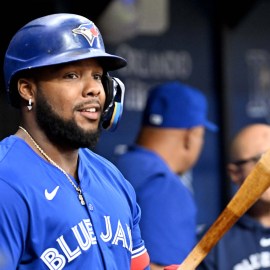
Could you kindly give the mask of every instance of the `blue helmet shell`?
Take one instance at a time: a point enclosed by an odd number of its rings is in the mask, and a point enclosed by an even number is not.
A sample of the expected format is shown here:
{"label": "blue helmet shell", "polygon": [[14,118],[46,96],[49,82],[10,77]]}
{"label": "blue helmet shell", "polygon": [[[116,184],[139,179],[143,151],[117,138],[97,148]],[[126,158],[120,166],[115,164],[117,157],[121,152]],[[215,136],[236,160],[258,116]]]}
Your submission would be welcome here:
{"label": "blue helmet shell", "polygon": [[92,21],[80,15],[65,13],[58,13],[41,17],[30,22],[21,28],[14,36],[10,42],[5,55],[4,64],[4,76],[7,93],[12,92],[12,81],[14,77],[18,72],[35,68],[53,65],[91,58],[98,58],[104,70],[107,71],[115,70],[126,66],[127,62],[124,58],[114,55],[106,53],[102,37],[98,29]]}

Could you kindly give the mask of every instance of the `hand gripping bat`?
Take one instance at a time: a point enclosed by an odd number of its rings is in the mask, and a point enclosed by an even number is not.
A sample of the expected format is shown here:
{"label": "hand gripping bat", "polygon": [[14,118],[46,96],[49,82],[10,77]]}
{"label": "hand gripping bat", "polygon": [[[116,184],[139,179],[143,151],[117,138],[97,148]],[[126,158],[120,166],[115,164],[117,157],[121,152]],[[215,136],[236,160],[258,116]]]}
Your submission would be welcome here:
{"label": "hand gripping bat", "polygon": [[223,236],[236,222],[240,218],[260,197],[264,192],[270,185],[270,148],[260,159],[245,180],[241,186],[218,217],[206,232],[201,239],[188,255],[185,259],[177,269],[178,270],[194,270],[201,262],[207,255],[216,244]]}

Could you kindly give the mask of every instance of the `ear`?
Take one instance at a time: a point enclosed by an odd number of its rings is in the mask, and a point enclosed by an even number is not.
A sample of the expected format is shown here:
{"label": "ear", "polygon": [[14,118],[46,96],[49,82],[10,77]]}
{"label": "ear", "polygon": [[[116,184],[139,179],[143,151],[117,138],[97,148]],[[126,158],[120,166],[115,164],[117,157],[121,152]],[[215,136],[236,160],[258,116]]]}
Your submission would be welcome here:
{"label": "ear", "polygon": [[184,137],[183,135],[184,140],[184,144],[183,144],[185,149],[188,150],[192,145],[192,134],[191,129],[187,129],[185,132]]}
{"label": "ear", "polygon": [[202,146],[204,137],[204,128],[202,127],[191,127],[193,128],[186,129],[185,138],[184,142],[185,141],[184,145],[186,149],[193,148],[191,149],[198,148],[199,152]]}
{"label": "ear", "polygon": [[17,83],[17,87],[19,94],[21,97],[23,99],[28,101],[30,98],[33,99],[34,93],[34,84],[32,80],[24,78],[20,78]]}

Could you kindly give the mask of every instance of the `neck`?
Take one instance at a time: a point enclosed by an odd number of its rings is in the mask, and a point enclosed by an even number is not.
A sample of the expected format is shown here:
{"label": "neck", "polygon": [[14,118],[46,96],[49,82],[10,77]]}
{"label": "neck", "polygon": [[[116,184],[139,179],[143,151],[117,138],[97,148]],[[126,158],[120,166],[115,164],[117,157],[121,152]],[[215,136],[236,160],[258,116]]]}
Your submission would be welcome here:
{"label": "neck", "polygon": [[169,129],[165,128],[165,129],[149,127],[144,127],[140,132],[137,139],[136,143],[141,146],[149,150],[154,152],[159,155],[174,173],[178,174],[183,173],[188,169],[189,163],[189,156],[187,150],[184,145],[184,138],[185,132],[178,129]]}

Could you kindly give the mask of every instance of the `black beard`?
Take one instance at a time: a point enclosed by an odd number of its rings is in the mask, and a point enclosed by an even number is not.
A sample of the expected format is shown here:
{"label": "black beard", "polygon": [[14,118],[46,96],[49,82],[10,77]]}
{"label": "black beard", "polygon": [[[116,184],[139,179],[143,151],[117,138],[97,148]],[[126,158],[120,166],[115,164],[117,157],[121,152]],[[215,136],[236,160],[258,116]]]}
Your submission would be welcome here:
{"label": "black beard", "polygon": [[78,126],[74,120],[65,120],[63,119],[53,111],[52,107],[47,101],[42,92],[42,89],[38,89],[37,93],[36,106],[36,117],[37,123],[47,136],[52,142],[63,147],[67,147],[77,149],[83,147],[89,148],[92,150],[94,149],[97,143],[100,136],[101,130],[101,126],[99,122],[99,128],[95,131],[91,131],[87,132]]}

